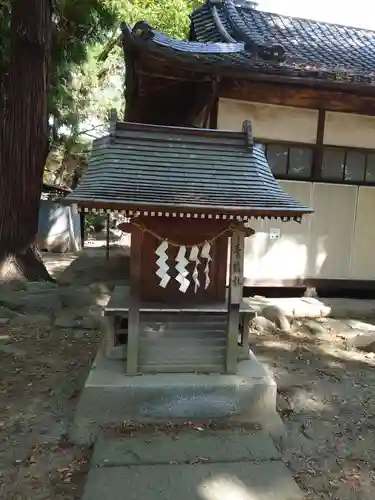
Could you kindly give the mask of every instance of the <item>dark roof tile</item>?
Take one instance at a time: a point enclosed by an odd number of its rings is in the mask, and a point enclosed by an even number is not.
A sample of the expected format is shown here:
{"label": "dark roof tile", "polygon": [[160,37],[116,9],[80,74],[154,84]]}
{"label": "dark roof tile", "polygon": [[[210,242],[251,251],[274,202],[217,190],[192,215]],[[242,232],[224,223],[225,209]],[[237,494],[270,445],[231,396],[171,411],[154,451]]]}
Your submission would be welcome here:
{"label": "dark roof tile", "polygon": [[93,150],[87,171],[78,187],[66,198],[67,202],[102,208],[117,208],[139,210],[163,209],[193,211],[209,210],[213,213],[301,218],[302,214],[312,212],[283,191],[273,176],[261,148],[246,149],[245,133],[238,133],[210,130],[145,125],[130,123],[117,123],[115,132],[109,137],[94,141]]}
{"label": "dark roof tile", "polygon": [[313,80],[328,80],[341,83],[352,82],[375,84],[375,75],[351,73],[347,71],[340,71],[331,67],[307,63],[296,57],[287,56],[285,61],[274,61],[266,59],[258,53],[252,53],[243,49],[243,42],[235,43],[228,43],[217,41],[206,42],[180,41],[169,37],[164,34],[153,29],[145,23],[141,22],[136,24],[131,34],[124,26],[124,31],[132,35],[124,37],[124,49],[127,50],[129,44],[135,44],[141,50],[167,59],[174,58],[180,64],[193,63],[195,70],[228,76],[232,76],[234,71],[242,78],[251,78],[251,75],[256,73],[283,76],[296,78],[307,77]]}
{"label": "dark roof tile", "polygon": [[245,43],[247,51],[254,55],[261,55],[263,48],[276,44],[282,47],[286,53],[283,62],[266,62],[271,66],[279,65],[280,69],[284,72],[294,68],[309,74],[314,71],[333,79],[338,75],[339,79],[370,83],[375,83],[375,32],[373,31],[290,17],[272,13],[264,12],[251,8],[237,7],[232,0],[213,1],[208,0],[203,6],[195,10],[192,14],[193,33],[199,42],[223,42],[227,41],[222,34],[223,25],[230,39]]}

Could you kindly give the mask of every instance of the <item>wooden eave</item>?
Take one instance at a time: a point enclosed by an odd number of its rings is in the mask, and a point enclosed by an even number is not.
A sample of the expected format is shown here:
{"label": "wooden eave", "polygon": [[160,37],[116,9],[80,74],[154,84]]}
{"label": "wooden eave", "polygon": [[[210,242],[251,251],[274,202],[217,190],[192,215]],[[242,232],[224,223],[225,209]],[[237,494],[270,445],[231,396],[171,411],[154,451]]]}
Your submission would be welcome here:
{"label": "wooden eave", "polygon": [[216,92],[219,97],[314,109],[370,115],[375,115],[375,86],[370,84],[350,83],[344,81],[312,79],[305,77],[288,77],[284,75],[263,74],[226,67],[222,65],[214,66],[202,63],[200,58],[193,59],[158,46],[150,40],[137,39],[128,29],[123,38],[124,49],[127,66],[127,109],[126,120],[133,121],[164,123],[157,117],[153,117],[152,108],[159,105],[160,111],[183,106],[180,95],[184,95],[186,110],[181,110],[181,120],[174,118],[169,123],[173,125],[192,124],[194,117],[187,112],[194,107],[196,117],[209,104],[213,82],[217,83]]}

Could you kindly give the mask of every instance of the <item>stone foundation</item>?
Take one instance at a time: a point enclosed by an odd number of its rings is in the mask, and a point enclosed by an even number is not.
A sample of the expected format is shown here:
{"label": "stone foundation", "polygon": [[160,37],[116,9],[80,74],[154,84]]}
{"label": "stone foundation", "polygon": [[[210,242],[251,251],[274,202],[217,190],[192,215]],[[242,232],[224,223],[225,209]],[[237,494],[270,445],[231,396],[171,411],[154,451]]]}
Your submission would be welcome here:
{"label": "stone foundation", "polygon": [[124,362],[117,360],[108,360],[103,354],[103,347],[101,347],[81,395],[70,431],[71,440],[81,444],[93,443],[101,427],[112,425],[119,425],[128,420],[140,422],[156,422],[174,420],[228,420],[262,424],[276,439],[283,436],[283,425],[276,411],[276,399],[277,389],[276,384],[269,370],[252,355],[250,360],[240,361],[237,375],[219,374],[212,375],[198,374],[160,374],[154,375],[126,376],[124,372]]}

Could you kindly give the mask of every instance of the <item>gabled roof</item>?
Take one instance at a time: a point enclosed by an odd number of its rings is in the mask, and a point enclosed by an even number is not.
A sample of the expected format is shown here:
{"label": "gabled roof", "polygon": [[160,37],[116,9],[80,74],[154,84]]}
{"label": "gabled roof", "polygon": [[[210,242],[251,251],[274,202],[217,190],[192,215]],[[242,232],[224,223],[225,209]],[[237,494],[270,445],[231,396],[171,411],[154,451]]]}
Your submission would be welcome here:
{"label": "gabled roof", "polygon": [[238,4],[235,0],[207,0],[205,4],[194,11],[191,16],[192,20],[190,38],[200,42],[243,42],[252,66],[258,65],[260,71],[269,71],[278,69],[280,73],[290,75],[294,73],[299,76],[304,75],[319,79],[323,78],[338,81],[375,84],[375,32],[373,31],[290,17],[261,11]]}
{"label": "gabled roof", "polygon": [[214,130],[171,127],[117,122],[109,136],[95,141],[87,171],[78,187],[65,199],[67,203],[78,203],[83,207],[126,210],[147,215],[167,214],[176,216],[180,213],[190,216],[221,218],[276,217],[301,219],[301,215],[312,212],[283,191],[273,176],[261,148],[253,147],[248,121],[243,133],[226,132]]}

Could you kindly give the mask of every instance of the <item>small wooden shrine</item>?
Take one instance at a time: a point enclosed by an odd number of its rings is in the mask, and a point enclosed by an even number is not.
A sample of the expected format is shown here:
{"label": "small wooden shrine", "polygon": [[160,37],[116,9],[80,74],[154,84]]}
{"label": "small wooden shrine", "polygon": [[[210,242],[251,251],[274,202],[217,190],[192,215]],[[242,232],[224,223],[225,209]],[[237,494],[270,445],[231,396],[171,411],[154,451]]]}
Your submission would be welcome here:
{"label": "small wooden shrine", "polygon": [[[311,211],[283,191],[273,177],[262,150],[253,143],[250,122],[244,122],[242,133],[202,129],[149,125],[113,121],[109,136],[95,141],[87,172],[78,186],[66,199],[71,203],[78,203],[83,210],[122,211],[129,219],[121,228],[131,234],[130,267],[130,282],[128,287],[117,287],[105,311],[108,321],[107,356],[125,359],[127,375],[165,372],[236,373],[239,356],[240,313],[247,310],[242,297],[244,237],[252,234],[251,219],[267,217],[301,221],[302,215]],[[227,288],[227,273],[228,251],[230,252],[229,283]]]}

